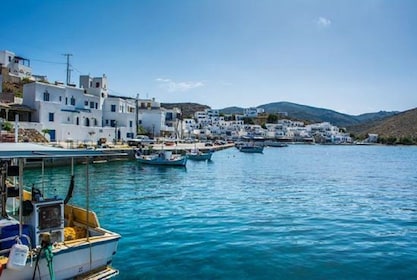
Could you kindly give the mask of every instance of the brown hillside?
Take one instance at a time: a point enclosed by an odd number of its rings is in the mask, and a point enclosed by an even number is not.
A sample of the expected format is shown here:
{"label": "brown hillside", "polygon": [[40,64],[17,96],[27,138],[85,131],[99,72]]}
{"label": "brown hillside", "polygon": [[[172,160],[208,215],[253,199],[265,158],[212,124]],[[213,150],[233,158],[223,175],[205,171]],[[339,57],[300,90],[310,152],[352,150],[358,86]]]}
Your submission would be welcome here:
{"label": "brown hillside", "polygon": [[406,137],[409,138],[417,139],[417,108],[397,114],[397,115],[381,120],[377,122],[373,122],[366,125],[356,126],[351,127],[347,130],[357,136],[364,136],[369,133],[373,133],[377,134],[382,137],[387,138],[389,137],[402,138]]}

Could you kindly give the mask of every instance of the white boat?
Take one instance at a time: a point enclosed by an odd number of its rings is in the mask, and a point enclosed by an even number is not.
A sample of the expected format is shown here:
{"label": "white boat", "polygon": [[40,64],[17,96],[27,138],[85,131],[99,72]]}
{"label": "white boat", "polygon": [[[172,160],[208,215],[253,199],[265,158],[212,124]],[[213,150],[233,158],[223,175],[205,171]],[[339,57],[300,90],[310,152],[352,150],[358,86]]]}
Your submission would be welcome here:
{"label": "white boat", "polygon": [[264,142],[264,146],[273,147],[288,147],[288,144],[286,143],[281,142],[274,140],[265,140]]}
{"label": "white boat", "polygon": [[139,152],[135,152],[135,157],[140,163],[152,165],[173,166],[185,166],[187,161],[187,156],[185,155],[180,155],[174,154],[170,151],[160,151],[160,152],[149,154],[151,155],[146,155]]}
{"label": "white boat", "polygon": [[251,143],[246,143],[238,147],[240,152],[251,153],[263,153],[264,146],[258,145]]}
{"label": "white boat", "polygon": [[206,151],[202,151],[198,149],[193,149],[186,153],[188,159],[198,161],[207,161],[211,160],[212,156],[214,152],[211,150]]}
{"label": "white boat", "polygon": [[[68,204],[74,187],[73,166],[69,172],[69,190],[66,199],[55,197],[49,198],[34,187],[29,191],[25,189],[23,179],[23,171],[26,163],[32,160],[57,159],[68,158],[68,162],[72,165],[77,158],[86,161],[86,176],[82,178],[85,183],[79,183],[76,177],[77,187],[84,185],[86,189],[86,196],[89,197],[89,187],[88,162],[96,156],[111,155],[102,151],[86,150],[73,150],[56,148],[27,143],[0,143],[0,186],[2,195],[0,201],[1,206],[0,229],[0,269],[1,279],[13,280],[34,279],[70,279],[74,278],[87,279],[108,279],[119,274],[118,271],[110,266],[113,256],[116,252],[120,235],[101,227],[98,218],[94,212],[89,210],[88,199],[86,208]],[[45,167],[42,163],[42,174]]]}

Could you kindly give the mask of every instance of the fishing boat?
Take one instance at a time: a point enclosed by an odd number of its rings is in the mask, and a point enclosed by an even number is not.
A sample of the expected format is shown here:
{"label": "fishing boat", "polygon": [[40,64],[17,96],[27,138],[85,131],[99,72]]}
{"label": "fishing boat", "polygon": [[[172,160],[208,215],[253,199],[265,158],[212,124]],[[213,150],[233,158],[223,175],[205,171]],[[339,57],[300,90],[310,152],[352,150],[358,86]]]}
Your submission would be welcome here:
{"label": "fishing boat", "polygon": [[258,145],[251,143],[246,143],[244,144],[239,146],[238,148],[240,152],[249,153],[263,153],[264,146]]}
{"label": "fishing boat", "polygon": [[135,152],[135,157],[138,162],[145,164],[153,165],[172,166],[186,166],[187,159],[186,155],[173,154],[172,151],[161,151],[147,155],[148,154],[143,154],[139,151]]}
{"label": "fishing boat", "polygon": [[202,151],[198,149],[193,149],[186,153],[188,159],[198,161],[210,161],[214,152],[215,151],[210,150],[206,151]]}
{"label": "fishing boat", "polygon": [[264,146],[273,147],[288,147],[288,144],[283,142],[281,142],[274,140],[265,140],[264,142]]}
{"label": "fishing boat", "polygon": [[[121,235],[101,227],[97,215],[89,209],[89,176],[88,169],[89,163],[95,156],[112,155],[103,151],[62,149],[28,143],[0,143],[0,187],[1,191],[0,244],[0,278],[9,280],[36,279],[108,279],[119,274],[117,270],[111,267],[112,259],[117,250],[117,246]],[[34,185],[28,189],[23,180],[23,173],[27,164],[34,161],[42,161],[42,176],[45,167],[43,163],[46,158],[49,162],[67,160],[68,166],[72,168],[68,173],[68,192],[65,198],[54,196],[49,197]],[[69,204],[76,182],[77,187],[85,184],[87,203],[85,208]],[[73,171],[76,161],[84,161],[86,170],[82,183],[76,179]],[[51,184],[56,182],[45,182]]]}

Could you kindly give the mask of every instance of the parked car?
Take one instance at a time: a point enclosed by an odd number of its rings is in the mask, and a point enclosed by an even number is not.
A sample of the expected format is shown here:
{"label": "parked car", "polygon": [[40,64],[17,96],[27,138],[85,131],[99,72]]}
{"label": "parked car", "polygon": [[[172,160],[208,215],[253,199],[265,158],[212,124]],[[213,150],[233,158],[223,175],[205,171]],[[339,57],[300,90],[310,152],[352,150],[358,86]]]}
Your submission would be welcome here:
{"label": "parked car", "polygon": [[127,144],[130,146],[136,146],[145,145],[154,144],[154,139],[152,139],[145,135],[138,135],[136,138],[127,140]]}
{"label": "parked car", "polygon": [[205,145],[207,147],[212,147],[213,145],[213,143],[211,142],[206,142]]}

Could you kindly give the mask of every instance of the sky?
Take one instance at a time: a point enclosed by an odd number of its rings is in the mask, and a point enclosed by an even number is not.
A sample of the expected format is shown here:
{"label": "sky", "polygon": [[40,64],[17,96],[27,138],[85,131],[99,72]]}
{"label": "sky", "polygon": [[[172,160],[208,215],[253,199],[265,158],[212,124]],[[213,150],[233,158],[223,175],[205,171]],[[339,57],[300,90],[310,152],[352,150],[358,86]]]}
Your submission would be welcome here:
{"label": "sky", "polygon": [[34,74],[46,75],[50,81],[66,81],[66,57],[62,54],[70,54],[71,82],[79,85],[79,75],[107,76],[110,94],[144,98],[154,98],[161,103],[195,102],[219,109],[232,106],[253,107],[268,103],[284,101],[332,110],[352,115],[382,111],[402,111],[417,108],[417,1],[409,0],[180,0],[2,0],[0,22],[0,50],[8,50],[29,59]]}

